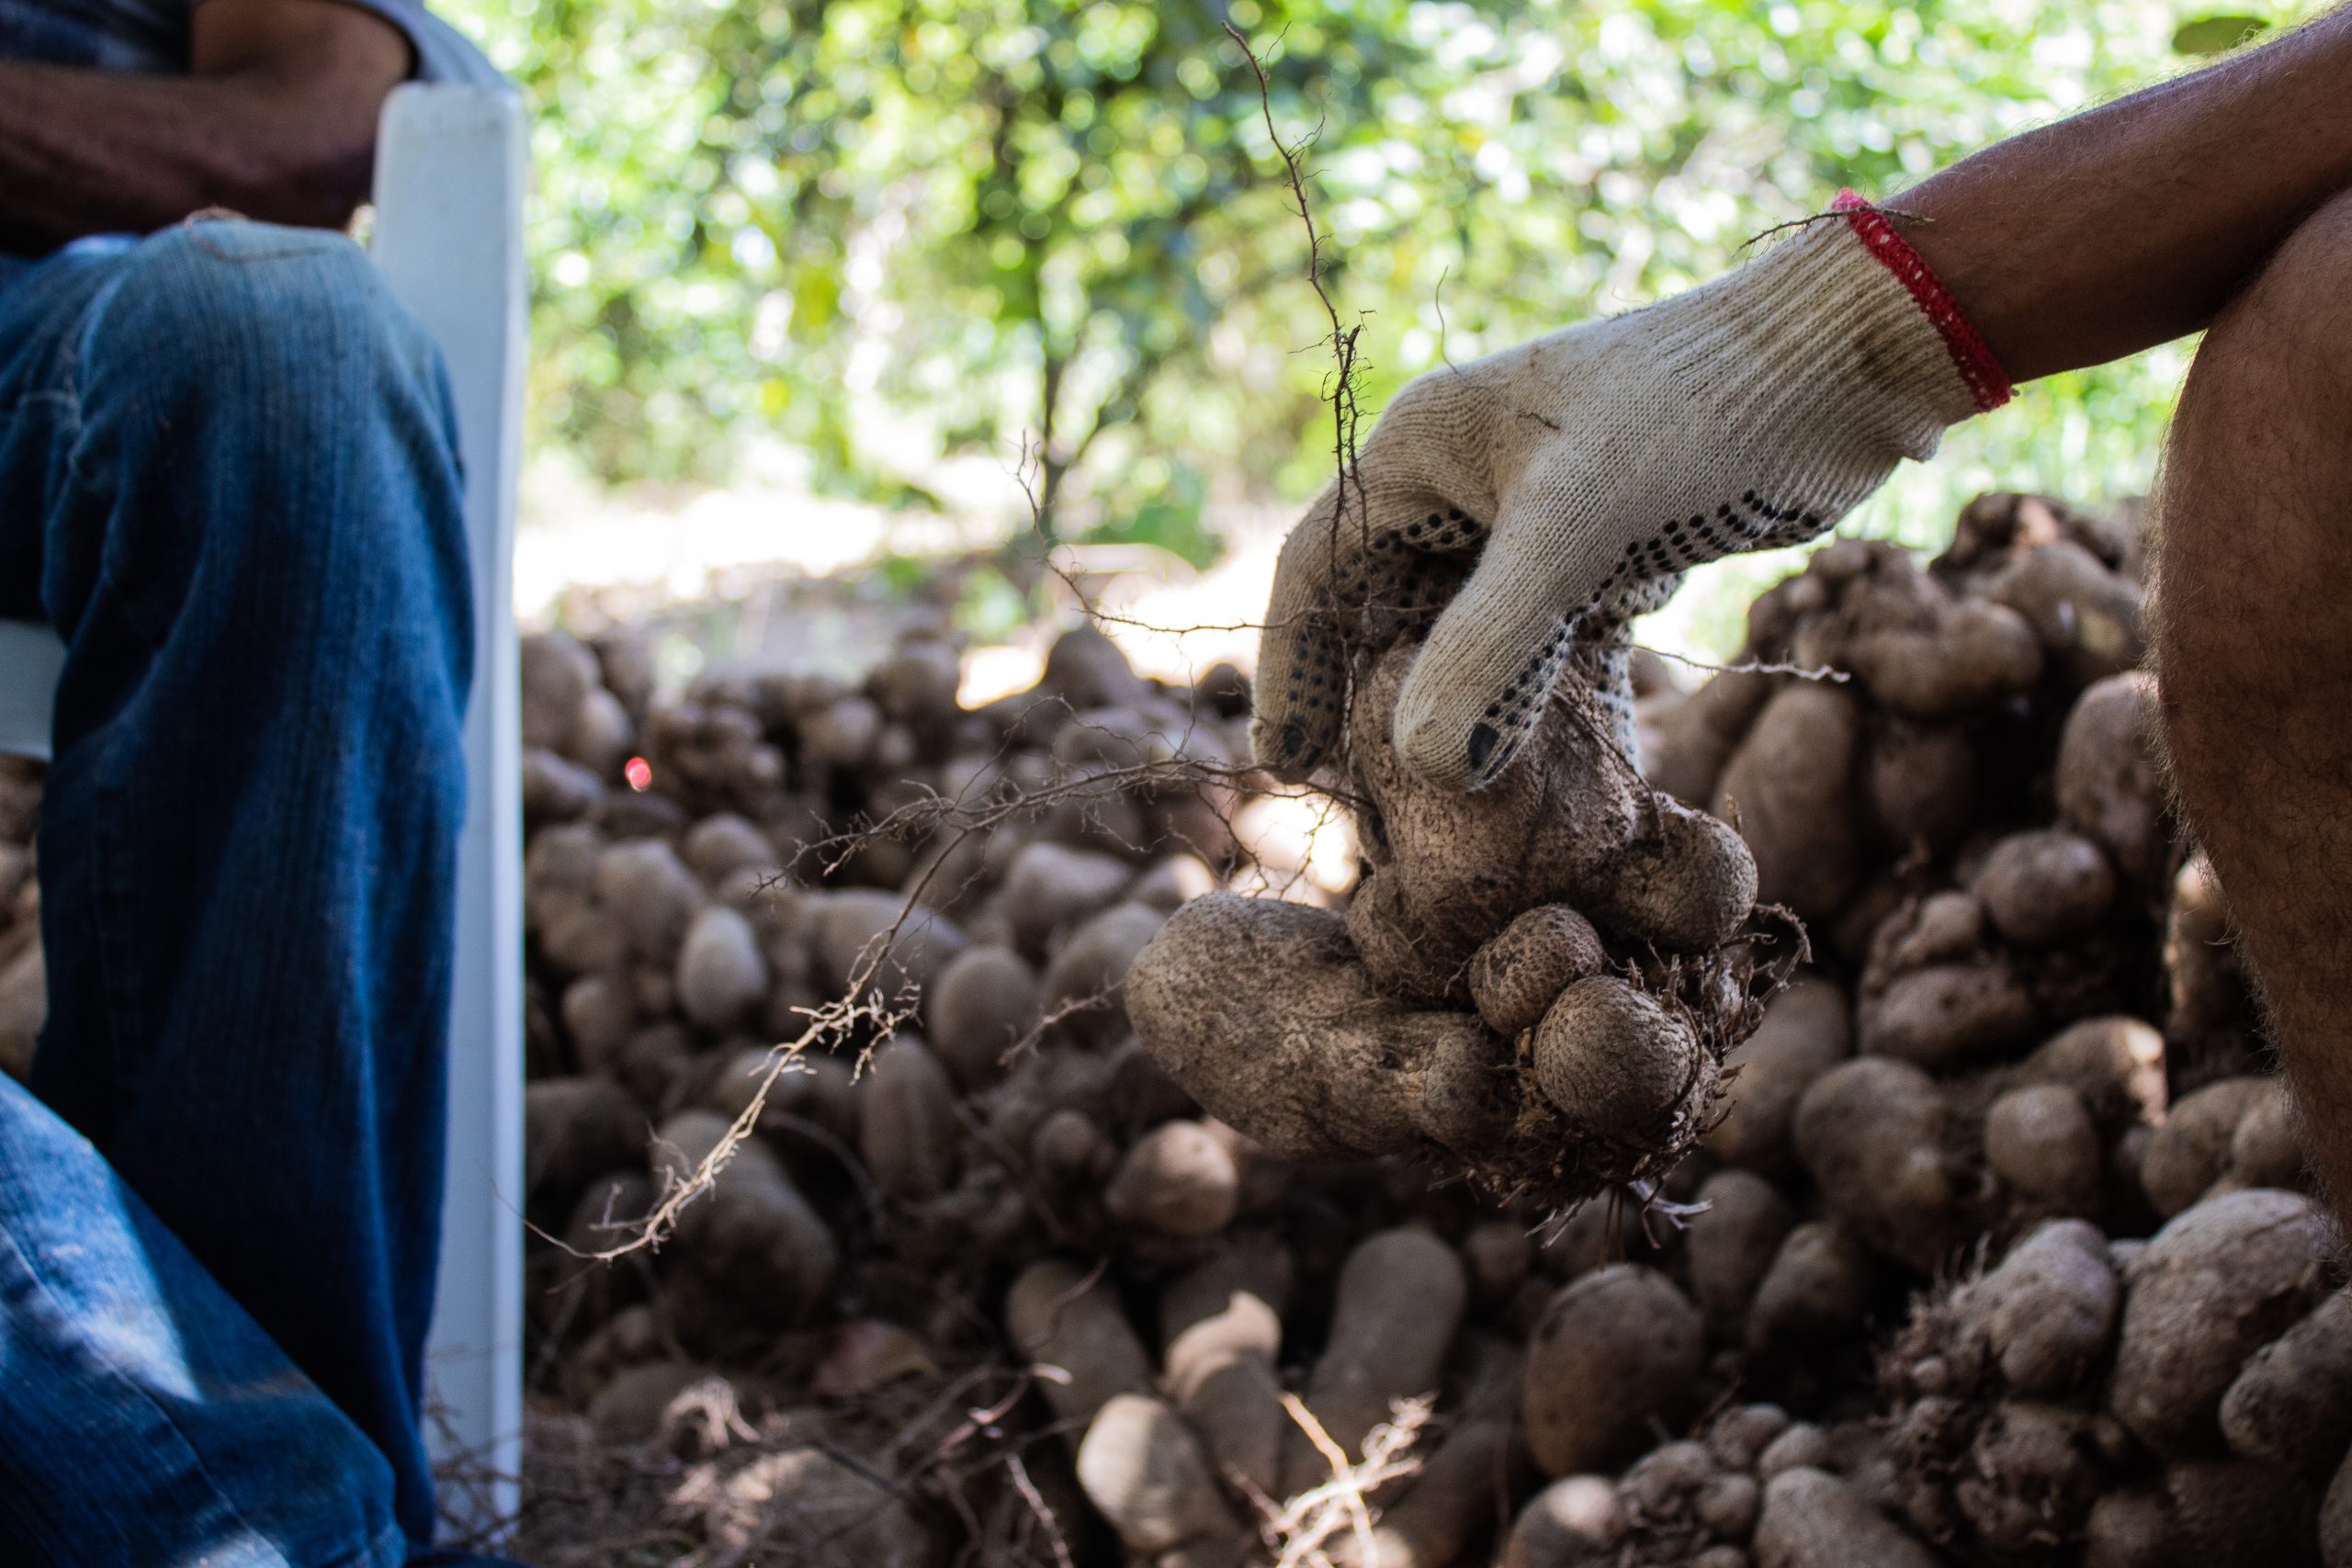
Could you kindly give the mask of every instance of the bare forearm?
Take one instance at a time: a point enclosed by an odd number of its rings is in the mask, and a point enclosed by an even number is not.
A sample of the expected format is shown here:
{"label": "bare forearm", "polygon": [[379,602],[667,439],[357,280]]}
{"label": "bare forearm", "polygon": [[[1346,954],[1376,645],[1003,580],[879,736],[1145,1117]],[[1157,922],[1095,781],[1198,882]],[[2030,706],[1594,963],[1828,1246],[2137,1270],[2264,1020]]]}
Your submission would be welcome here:
{"label": "bare forearm", "polygon": [[12,249],[40,249],[92,231],[147,231],[216,205],[281,221],[334,225],[349,215],[355,177],[364,190],[368,149],[310,145],[288,150],[273,133],[274,110],[232,82],[215,79],[132,77],[0,63],[0,235]]}
{"label": "bare forearm", "polygon": [[204,0],[195,13],[191,74],[184,77],[126,75],[0,62],[0,248],[37,251],[95,231],[148,231],[211,206],[279,222],[318,226],[341,225],[368,193],[377,114],[385,96],[410,69],[407,41],[378,17],[346,6],[309,0]]}
{"label": "bare forearm", "polygon": [[2203,327],[2306,216],[2352,183],[2352,9],[2344,9],[2256,51],[1993,147],[1891,201],[1899,227],[1936,270],[2015,381],[2109,360]]}

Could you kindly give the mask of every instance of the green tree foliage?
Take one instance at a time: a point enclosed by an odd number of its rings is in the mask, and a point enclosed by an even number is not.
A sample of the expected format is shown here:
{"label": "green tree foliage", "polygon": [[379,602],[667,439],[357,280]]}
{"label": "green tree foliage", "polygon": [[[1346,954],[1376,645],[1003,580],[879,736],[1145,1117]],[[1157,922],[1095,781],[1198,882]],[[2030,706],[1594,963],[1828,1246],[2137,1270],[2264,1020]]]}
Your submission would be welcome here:
{"label": "green tree foliage", "polygon": [[[1045,498],[1064,521],[1211,548],[1193,526],[1203,495],[1310,491],[1330,469],[1326,318],[1305,285],[1304,235],[1268,141],[1255,78],[1221,27],[1229,15],[1270,69],[1276,124],[1308,147],[1330,294],[1363,333],[1366,407],[1419,371],[1697,283],[1737,261],[1750,235],[1821,208],[1842,185],[1885,196],[1984,143],[2181,69],[2272,18],[2123,0],[1980,0],[1892,7],[1830,0],[451,0],[446,6],[523,85],[536,111],[538,429],[606,479],[724,477],[747,433],[775,434],[809,450],[829,484],[909,497],[939,456],[1031,451]],[[1935,483],[1953,491],[1996,480],[2098,496],[2142,485],[2183,357],[2177,349],[2030,389],[2018,407],[1962,430]]]}

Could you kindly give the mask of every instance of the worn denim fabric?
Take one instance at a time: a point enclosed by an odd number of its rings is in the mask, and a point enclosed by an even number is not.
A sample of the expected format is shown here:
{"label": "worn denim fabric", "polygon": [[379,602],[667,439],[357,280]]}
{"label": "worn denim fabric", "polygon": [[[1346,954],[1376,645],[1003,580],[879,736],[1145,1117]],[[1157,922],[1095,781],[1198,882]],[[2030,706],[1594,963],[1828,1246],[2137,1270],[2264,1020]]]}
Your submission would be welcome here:
{"label": "worn denim fabric", "polygon": [[83,1138],[14,1081],[0,1077],[0,1559],[14,1563],[141,1565],[219,1564],[220,1568],[390,1568],[403,1562],[408,1545],[392,1517],[393,1475],[384,1455],[297,1369]]}
{"label": "worn denim fabric", "polygon": [[373,1563],[424,1551],[435,1523],[419,1406],[438,1241],[456,849],[465,796],[459,737],[472,658],[471,610],[452,412],[436,350],[344,237],[225,220],[69,247],[0,280],[0,615],[46,617],[67,645],[38,847],[51,1001],[30,1088],[69,1131],[21,1091],[0,1094],[0,1529],[59,1563]]}

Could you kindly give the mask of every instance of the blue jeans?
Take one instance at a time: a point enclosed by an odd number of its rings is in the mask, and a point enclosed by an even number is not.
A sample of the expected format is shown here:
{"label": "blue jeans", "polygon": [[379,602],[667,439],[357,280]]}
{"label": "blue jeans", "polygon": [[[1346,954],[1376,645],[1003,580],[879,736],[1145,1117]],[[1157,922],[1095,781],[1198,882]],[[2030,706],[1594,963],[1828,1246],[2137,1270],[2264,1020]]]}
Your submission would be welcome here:
{"label": "blue jeans", "polygon": [[452,413],[436,349],[342,236],[209,220],[143,239],[86,242],[0,277],[0,615],[47,618],[67,645],[38,848],[51,1006],[27,1091],[0,1085],[0,1560],[117,1564],[396,1564],[425,1551],[435,1517],[419,1411],[438,1239],[456,853],[464,798],[460,733],[472,656],[471,609]]}

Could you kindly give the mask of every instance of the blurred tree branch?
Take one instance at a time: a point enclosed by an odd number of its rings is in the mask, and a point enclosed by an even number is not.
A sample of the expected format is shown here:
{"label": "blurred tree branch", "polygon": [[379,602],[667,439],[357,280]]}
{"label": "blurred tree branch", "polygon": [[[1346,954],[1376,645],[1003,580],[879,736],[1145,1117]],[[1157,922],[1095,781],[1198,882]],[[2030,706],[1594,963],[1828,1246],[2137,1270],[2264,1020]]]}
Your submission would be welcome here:
{"label": "blurred tree branch", "polygon": [[[2108,0],[2028,0],[2027,16],[1946,0],[1899,8],[1824,0],[1756,7],[1722,0],[759,0],[717,7],[646,0],[447,0],[530,95],[537,127],[537,432],[605,479],[727,477],[744,434],[774,435],[808,450],[820,483],[873,496],[916,496],[941,457],[1044,435],[1040,503],[1067,532],[1175,515],[1207,491],[1308,491],[1329,473],[1321,310],[1305,285],[1303,242],[1260,123],[1259,88],[1222,27],[1229,17],[1266,64],[1269,107],[1283,126],[1321,126],[1309,171],[1332,242],[1328,283],[1365,315],[1363,409],[1438,360],[1437,281],[1443,276],[1455,358],[1688,286],[1732,264],[1750,233],[1818,207],[1841,184],[1883,195],[1988,140],[2183,65],[2172,33],[2197,7]],[[2096,494],[2143,471],[2170,396],[2165,373],[2129,366],[2074,378],[1956,441],[2011,481]]]}

